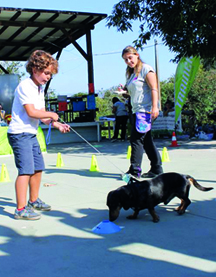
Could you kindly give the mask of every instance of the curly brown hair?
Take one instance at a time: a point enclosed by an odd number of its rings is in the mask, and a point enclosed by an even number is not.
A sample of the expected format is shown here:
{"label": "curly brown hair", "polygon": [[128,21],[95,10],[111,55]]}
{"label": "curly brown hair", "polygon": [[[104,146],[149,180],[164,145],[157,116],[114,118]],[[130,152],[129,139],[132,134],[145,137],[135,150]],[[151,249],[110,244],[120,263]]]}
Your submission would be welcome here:
{"label": "curly brown hair", "polygon": [[52,74],[54,74],[58,73],[58,61],[53,58],[51,54],[46,52],[42,50],[37,50],[32,53],[27,62],[26,67],[27,72],[31,75],[33,74],[33,68],[34,68],[40,71],[47,68],[47,67],[51,65],[52,67]]}

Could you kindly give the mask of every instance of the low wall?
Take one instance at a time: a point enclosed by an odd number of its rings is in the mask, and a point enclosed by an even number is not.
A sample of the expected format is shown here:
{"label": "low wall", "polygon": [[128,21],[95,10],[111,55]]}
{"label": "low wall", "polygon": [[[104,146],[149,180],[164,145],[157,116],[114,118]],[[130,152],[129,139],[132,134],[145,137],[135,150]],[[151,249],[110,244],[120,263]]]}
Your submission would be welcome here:
{"label": "low wall", "polygon": [[[101,140],[100,127],[101,122],[99,121],[95,121],[97,122],[88,122],[72,123],[68,123],[72,129],[69,133],[62,134],[56,129],[52,127],[51,132],[50,145],[53,144],[61,144],[75,142],[84,142],[84,140],[79,136],[81,136],[86,140],[90,142],[98,142]],[[45,138],[46,138],[49,126],[45,125],[41,125],[41,127],[44,133]]]}
{"label": "low wall", "polygon": [[[153,131],[168,130],[173,131],[175,130],[175,112],[170,112],[168,116],[163,116],[163,114],[164,113],[160,112],[158,117],[152,125],[152,129]],[[177,129],[176,129],[178,132],[182,132],[181,120],[181,116],[177,122]]]}

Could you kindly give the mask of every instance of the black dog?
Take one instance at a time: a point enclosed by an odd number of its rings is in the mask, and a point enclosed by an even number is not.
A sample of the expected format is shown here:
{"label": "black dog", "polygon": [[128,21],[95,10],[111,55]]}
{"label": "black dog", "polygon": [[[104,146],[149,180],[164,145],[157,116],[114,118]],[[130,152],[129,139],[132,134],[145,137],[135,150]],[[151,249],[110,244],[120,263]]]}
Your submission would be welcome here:
{"label": "black dog", "polygon": [[109,208],[109,217],[110,221],[114,221],[118,218],[121,208],[127,209],[132,208],[135,212],[126,218],[132,219],[136,219],[139,211],[147,208],[149,211],[153,219],[153,222],[159,222],[159,216],[155,212],[154,207],[162,202],[166,205],[175,197],[180,198],[181,202],[180,206],[176,210],[180,216],[182,215],[191,202],[188,197],[191,184],[192,184],[198,189],[202,191],[208,191],[214,189],[211,187],[205,188],[198,184],[196,180],[192,177],[188,175],[184,175],[176,173],[165,173],[159,175],[151,180],[147,180],[139,181],[131,176],[131,178],[127,185],[120,187],[116,190],[109,192],[107,199],[107,205]]}

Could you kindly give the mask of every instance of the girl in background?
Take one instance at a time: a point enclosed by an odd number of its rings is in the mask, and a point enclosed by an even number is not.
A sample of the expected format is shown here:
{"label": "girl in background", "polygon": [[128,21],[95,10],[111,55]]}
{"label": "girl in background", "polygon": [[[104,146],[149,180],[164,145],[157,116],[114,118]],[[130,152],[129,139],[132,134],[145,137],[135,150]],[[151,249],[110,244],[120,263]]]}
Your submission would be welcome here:
{"label": "girl in background", "polygon": [[115,115],[116,122],[115,125],[114,135],[111,141],[111,142],[115,142],[118,138],[120,128],[121,130],[121,141],[125,141],[126,135],[127,122],[128,118],[128,113],[126,109],[125,104],[118,99],[117,97],[113,97],[112,101],[113,105],[112,111]]}

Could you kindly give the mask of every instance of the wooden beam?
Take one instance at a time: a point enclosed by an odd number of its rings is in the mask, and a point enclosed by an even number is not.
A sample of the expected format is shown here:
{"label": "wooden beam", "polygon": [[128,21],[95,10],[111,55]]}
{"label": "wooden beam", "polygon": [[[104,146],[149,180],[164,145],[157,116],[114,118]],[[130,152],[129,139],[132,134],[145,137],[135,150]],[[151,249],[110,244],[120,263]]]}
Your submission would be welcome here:
{"label": "wooden beam", "polygon": [[88,59],[88,57],[86,53],[80,46],[72,37],[65,29],[61,28],[61,30],[64,34],[71,42],[75,47],[81,54],[87,61]]}
{"label": "wooden beam", "polygon": [[[47,83],[44,90],[45,96],[47,93],[52,79],[50,79]],[[62,52],[62,48],[60,51],[58,51],[56,58],[57,62],[58,61]]]}
{"label": "wooden beam", "polygon": [[9,73],[0,63],[0,68],[5,74],[9,74]]}
{"label": "wooden beam", "polygon": [[83,28],[83,25],[79,24],[62,23],[58,22],[59,23],[49,22],[41,22],[19,21],[10,21],[0,20],[0,26],[11,27],[24,27],[24,28],[28,27],[32,27],[51,28],[62,29],[60,28],[70,29],[74,29]]}

